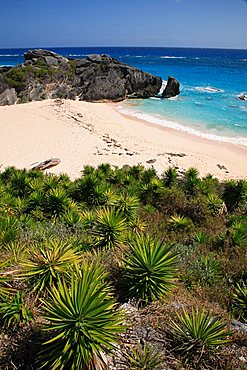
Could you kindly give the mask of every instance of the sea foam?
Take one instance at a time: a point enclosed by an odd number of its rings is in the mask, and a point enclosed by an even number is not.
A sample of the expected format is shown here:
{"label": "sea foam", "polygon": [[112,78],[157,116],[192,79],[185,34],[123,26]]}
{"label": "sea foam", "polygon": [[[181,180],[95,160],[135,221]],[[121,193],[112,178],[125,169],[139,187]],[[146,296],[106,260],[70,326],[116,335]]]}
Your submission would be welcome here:
{"label": "sea foam", "polygon": [[234,137],[222,136],[206,132],[186,126],[178,122],[166,119],[158,115],[153,115],[136,110],[127,108],[121,105],[116,108],[120,113],[137,118],[144,121],[157,125],[173,129],[201,137],[207,139],[219,142],[223,142],[241,145],[247,146],[247,138],[243,137]]}
{"label": "sea foam", "polygon": [[186,57],[178,56],[162,56],[159,58],[164,59],[188,59]]}
{"label": "sea foam", "polygon": [[192,89],[202,92],[211,93],[216,93],[225,92],[223,91],[225,90],[214,87],[209,86],[205,87],[201,86],[202,87],[198,86],[200,87],[196,87]]}

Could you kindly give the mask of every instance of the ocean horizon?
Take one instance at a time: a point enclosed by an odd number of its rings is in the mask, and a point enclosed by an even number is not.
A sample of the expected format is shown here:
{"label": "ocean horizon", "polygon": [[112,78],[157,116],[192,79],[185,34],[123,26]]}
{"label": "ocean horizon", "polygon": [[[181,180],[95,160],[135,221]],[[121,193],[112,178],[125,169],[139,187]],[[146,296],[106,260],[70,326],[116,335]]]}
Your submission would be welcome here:
{"label": "ocean horizon", "polygon": [[[83,58],[87,55],[92,53],[107,54],[125,63],[162,77],[164,87],[168,76],[173,76],[181,83],[181,94],[175,98],[167,99],[162,99],[158,96],[147,99],[134,99],[118,103],[118,111],[152,123],[161,125],[215,140],[247,145],[247,101],[237,98],[242,94],[247,93],[247,49],[220,49],[198,48],[144,47],[66,47],[62,48],[48,47],[46,49],[52,50],[67,57],[76,58]],[[14,66],[24,61],[23,54],[29,49],[0,49],[0,66]]]}

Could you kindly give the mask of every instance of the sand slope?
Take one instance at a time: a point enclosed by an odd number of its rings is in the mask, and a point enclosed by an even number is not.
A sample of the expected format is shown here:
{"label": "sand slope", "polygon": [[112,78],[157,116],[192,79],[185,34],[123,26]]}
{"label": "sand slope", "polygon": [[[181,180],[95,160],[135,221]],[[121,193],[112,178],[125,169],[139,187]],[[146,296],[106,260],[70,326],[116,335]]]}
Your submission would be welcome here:
{"label": "sand slope", "polygon": [[247,148],[233,144],[214,142],[174,130],[148,124],[122,115],[115,110],[114,105],[64,100],[47,100],[40,102],[34,102],[18,105],[0,107],[0,165],[2,170],[8,166],[13,165],[19,168],[29,168],[32,163],[55,157],[60,158],[61,163],[49,171],[56,173],[66,172],[73,178],[80,176],[83,166],[88,164],[96,166],[104,161],[117,166],[127,164],[133,165],[140,163],[147,167],[154,166],[160,174],[169,166],[176,166],[183,171],[192,166],[198,167],[202,176],[210,173],[222,179],[231,178],[247,178]]}

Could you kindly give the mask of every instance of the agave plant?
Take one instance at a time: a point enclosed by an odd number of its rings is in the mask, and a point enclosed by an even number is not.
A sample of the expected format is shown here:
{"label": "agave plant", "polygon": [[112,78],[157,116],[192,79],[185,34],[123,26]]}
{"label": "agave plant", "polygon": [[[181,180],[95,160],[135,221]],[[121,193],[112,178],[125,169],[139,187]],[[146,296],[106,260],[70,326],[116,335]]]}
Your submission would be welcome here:
{"label": "agave plant", "polygon": [[232,245],[240,247],[247,244],[247,227],[245,223],[240,221],[241,222],[234,222],[229,231],[230,231],[230,240]]}
{"label": "agave plant", "polygon": [[71,189],[71,193],[74,200],[81,202],[85,202],[89,208],[93,208],[93,207],[105,204],[106,200],[105,194],[109,187],[109,185],[101,181],[100,177],[96,176],[93,172],[92,174],[88,174],[84,177],[80,179],[75,182],[73,188]]}
{"label": "agave plant", "polygon": [[233,299],[233,304],[234,312],[239,315],[239,319],[240,318],[247,322],[247,285],[244,281],[238,284],[237,284],[234,290]]}
{"label": "agave plant", "polygon": [[7,296],[0,304],[0,320],[4,326],[9,327],[7,328],[14,327],[19,327],[27,324],[28,322],[33,321],[34,317],[32,312],[28,306],[24,301],[24,297],[23,292],[18,291],[12,296]]}
{"label": "agave plant", "polygon": [[184,309],[182,314],[177,314],[178,322],[171,321],[172,336],[176,346],[176,350],[182,354],[186,361],[191,360],[196,357],[199,363],[206,351],[213,348],[231,342],[228,338],[232,333],[226,330],[226,324],[219,319],[214,317],[203,309],[200,310],[192,308],[191,314]]}
{"label": "agave plant", "polygon": [[104,208],[97,211],[96,216],[95,224],[93,228],[92,233],[95,237],[95,246],[110,248],[121,244],[125,239],[126,224],[126,220],[121,213],[112,209],[108,208]]}
{"label": "agave plant", "polygon": [[45,193],[41,192],[43,191],[35,190],[30,196],[27,201],[27,208],[29,212],[33,210],[38,208],[41,210],[42,210],[44,206],[46,201],[45,197]]}
{"label": "agave plant", "polygon": [[199,260],[198,266],[198,270],[197,272],[199,281],[201,285],[209,286],[213,286],[222,276],[222,269],[221,271],[220,263],[214,258],[210,256],[202,256]]}
{"label": "agave plant", "polygon": [[77,212],[73,210],[68,210],[63,216],[63,220],[67,226],[71,227],[72,228],[77,225],[81,223],[82,223],[83,217]]}
{"label": "agave plant", "polygon": [[11,259],[13,259],[15,263],[20,263],[18,262],[23,261],[25,254],[26,256],[27,250],[27,245],[26,247],[25,243],[15,242],[11,242],[4,246],[4,250],[9,254]]}
{"label": "agave plant", "polygon": [[140,193],[140,199],[144,204],[144,205],[149,203],[150,204],[155,204],[159,198],[160,193],[163,188],[163,185],[161,181],[157,178],[152,178],[149,183],[145,183],[141,186]]}
{"label": "agave plant", "polygon": [[193,196],[197,194],[199,187],[200,182],[199,173],[197,169],[193,167],[191,167],[185,172],[183,180],[183,185],[185,193],[189,195],[189,196]]}
{"label": "agave plant", "polygon": [[187,229],[191,227],[192,226],[192,222],[190,218],[183,216],[182,216],[178,214],[174,214],[176,215],[171,216],[169,222],[170,227],[173,229]]}
{"label": "agave plant", "polygon": [[130,196],[127,194],[121,194],[112,201],[111,204],[112,205],[120,212],[121,212],[126,219],[127,220],[133,220],[136,216],[136,212],[139,205],[139,200],[138,198],[134,196]]}
{"label": "agave plant", "polygon": [[12,289],[11,288],[8,283],[9,278],[4,272],[4,268],[8,265],[9,261],[7,260],[3,261],[0,261],[0,301],[5,299],[9,294]]}
{"label": "agave plant", "polygon": [[223,214],[226,207],[224,203],[219,197],[217,194],[211,193],[207,195],[207,200],[206,202],[209,209],[212,213],[216,215],[219,214]]}
{"label": "agave plant", "polygon": [[147,224],[138,217],[129,222],[130,229],[132,234],[139,234],[144,232],[147,226]]}
{"label": "agave plant", "polygon": [[58,188],[53,189],[49,190],[46,196],[46,203],[45,208],[46,212],[52,216],[58,217],[64,214],[66,211],[69,205],[70,201],[65,190]]}
{"label": "agave plant", "polygon": [[111,294],[109,286],[105,282],[106,276],[102,268],[94,264],[90,266],[84,263],[80,273],[72,274],[70,282],[66,283],[63,279],[59,281],[57,287],[52,287],[49,301],[42,301],[46,319],[48,323],[44,329],[54,333],[51,339],[45,343],[45,348],[41,353],[41,358],[43,363],[42,367],[56,369],[85,370],[91,368],[97,369],[96,362],[100,359],[104,364],[103,353],[110,353],[115,347],[117,340],[116,334],[121,332],[125,329],[122,325],[123,317],[123,312],[117,309],[114,299]]}
{"label": "agave plant", "polygon": [[58,179],[55,175],[51,175],[51,174],[47,176],[46,176],[43,186],[43,191],[46,193],[51,190],[53,189],[53,190],[57,188],[59,185]]}
{"label": "agave plant", "polygon": [[136,298],[145,304],[152,301],[166,296],[174,286],[176,267],[176,254],[172,252],[172,246],[164,245],[162,241],[154,239],[148,235],[147,236],[139,235],[134,238],[130,245],[130,253],[124,261],[125,266],[124,271],[124,286],[127,296]]}
{"label": "agave plant", "polygon": [[131,347],[125,355],[126,361],[129,369],[134,370],[156,370],[161,369],[161,366],[163,362],[160,352],[155,349],[151,346],[145,342],[142,346],[139,342],[136,347]]}
{"label": "agave plant", "polygon": [[23,214],[25,213],[28,204],[27,199],[18,197],[14,199],[13,206],[13,210],[16,216],[19,217]]}
{"label": "agave plant", "polygon": [[18,219],[12,216],[7,216],[0,220],[0,242],[3,244],[7,244],[11,242],[13,242],[18,238],[19,232],[19,226]]}
{"label": "agave plant", "polygon": [[237,180],[239,181],[234,180],[230,180],[225,183],[222,197],[226,205],[228,212],[232,212],[239,207],[243,203],[246,198],[247,194],[247,182],[244,180]]}
{"label": "agave plant", "polygon": [[194,234],[194,242],[198,243],[199,244],[206,244],[208,242],[209,238],[208,234],[207,234],[203,231],[199,231],[195,233]]}
{"label": "agave plant", "polygon": [[176,182],[178,175],[178,174],[175,168],[169,167],[165,172],[163,175],[163,182],[164,186],[169,187],[169,188],[173,186]]}
{"label": "agave plant", "polygon": [[22,270],[21,277],[27,279],[34,292],[41,292],[55,284],[62,275],[66,275],[73,266],[76,263],[80,262],[80,254],[73,250],[70,245],[55,240],[51,240],[42,245],[38,244],[33,244],[26,262],[22,263]]}
{"label": "agave plant", "polygon": [[11,180],[11,184],[10,187],[11,191],[14,196],[23,198],[31,192],[30,184],[31,180],[27,171],[25,170],[18,170],[14,175]]}

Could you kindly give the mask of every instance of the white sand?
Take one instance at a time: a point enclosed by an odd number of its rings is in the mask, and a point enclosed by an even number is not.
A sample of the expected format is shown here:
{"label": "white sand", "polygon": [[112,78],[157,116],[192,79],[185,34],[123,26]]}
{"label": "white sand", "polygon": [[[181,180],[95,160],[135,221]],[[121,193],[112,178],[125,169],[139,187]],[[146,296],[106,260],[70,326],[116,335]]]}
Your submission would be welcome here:
{"label": "white sand", "polygon": [[[154,166],[160,174],[169,166],[177,166],[180,170],[185,170],[192,166],[198,168],[201,176],[210,173],[222,179],[233,178],[247,178],[247,147],[231,144],[211,141],[189,134],[151,124],[122,115],[114,109],[114,105],[99,103],[91,103],[63,100],[45,100],[47,101],[0,107],[0,165],[2,170],[8,166],[15,166],[19,168],[29,168],[32,163],[51,158],[60,158],[61,163],[48,171],[58,174],[66,171],[72,178],[79,177],[84,165],[91,165],[96,166],[101,163],[109,163],[120,167],[125,164],[133,165],[140,163],[147,167]],[[146,162],[153,159],[152,165]],[[186,154],[180,157],[175,154]]]}

